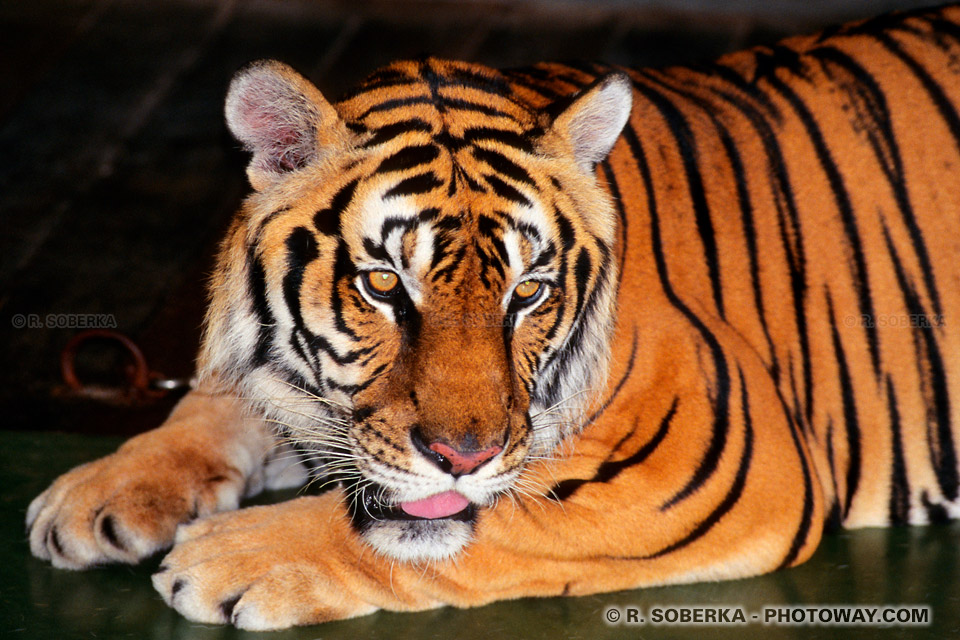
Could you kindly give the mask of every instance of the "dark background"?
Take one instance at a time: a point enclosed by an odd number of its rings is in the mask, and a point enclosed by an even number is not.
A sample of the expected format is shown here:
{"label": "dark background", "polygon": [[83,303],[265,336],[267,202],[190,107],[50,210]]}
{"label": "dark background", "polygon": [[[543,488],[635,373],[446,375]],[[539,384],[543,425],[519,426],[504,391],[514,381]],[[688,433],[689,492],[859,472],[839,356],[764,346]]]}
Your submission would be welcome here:
{"label": "dark background", "polygon": [[[0,3],[0,399],[0,429],[130,434],[160,423],[175,397],[126,406],[76,397],[64,391],[58,363],[60,352],[85,321],[106,321],[141,345],[151,369],[173,377],[190,375],[204,306],[204,284],[219,237],[246,190],[245,158],[222,124],[222,99],[233,71],[252,59],[274,57],[294,65],[332,98],[381,64],[396,58],[427,53],[513,67],[541,60],[594,59],[637,66],[691,62],[853,18],[920,3],[891,0],[648,1],[644,0],[492,0],[413,2],[270,0],[12,0]],[[81,378],[102,384],[123,384],[124,356],[108,342],[89,342],[78,355]]]}

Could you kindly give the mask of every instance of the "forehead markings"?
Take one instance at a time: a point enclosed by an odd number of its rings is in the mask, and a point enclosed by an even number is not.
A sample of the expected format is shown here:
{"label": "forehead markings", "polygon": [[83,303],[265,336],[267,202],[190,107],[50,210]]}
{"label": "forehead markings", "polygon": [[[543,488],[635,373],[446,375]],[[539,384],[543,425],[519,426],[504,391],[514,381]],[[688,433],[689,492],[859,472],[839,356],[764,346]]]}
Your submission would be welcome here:
{"label": "forehead markings", "polygon": [[504,234],[503,240],[506,250],[508,259],[507,262],[512,274],[511,281],[515,282],[524,274],[526,261],[521,248],[521,240],[522,236],[514,229],[508,229]]}
{"label": "forehead markings", "polygon": [[313,221],[317,230],[328,236],[335,236],[340,234],[342,225],[342,215],[344,211],[352,202],[359,180],[355,179],[345,185],[332,197],[329,205],[317,211]]}
{"label": "forehead markings", "polygon": [[555,243],[551,238],[550,228],[544,224],[547,220],[543,216],[543,208],[536,204],[533,208],[521,207],[514,207],[510,214],[499,210],[491,212],[497,217],[496,221],[491,218],[481,227],[481,231],[491,229],[492,225],[496,225],[504,246],[506,246],[507,263],[516,273],[516,277],[520,277],[524,271],[530,272],[539,267],[546,267],[557,254]]}

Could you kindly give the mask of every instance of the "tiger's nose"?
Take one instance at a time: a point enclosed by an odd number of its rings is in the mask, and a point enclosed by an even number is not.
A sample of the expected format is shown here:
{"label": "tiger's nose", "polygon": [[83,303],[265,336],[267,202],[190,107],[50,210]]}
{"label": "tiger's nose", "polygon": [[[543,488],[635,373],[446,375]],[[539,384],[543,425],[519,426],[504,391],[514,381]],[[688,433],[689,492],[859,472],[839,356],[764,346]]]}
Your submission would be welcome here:
{"label": "tiger's nose", "polygon": [[416,448],[443,471],[457,477],[471,473],[501,452],[503,448],[502,444],[495,444],[483,449],[468,448],[457,449],[442,441],[437,441],[427,444],[424,440],[419,429],[414,429],[411,433],[412,440]]}

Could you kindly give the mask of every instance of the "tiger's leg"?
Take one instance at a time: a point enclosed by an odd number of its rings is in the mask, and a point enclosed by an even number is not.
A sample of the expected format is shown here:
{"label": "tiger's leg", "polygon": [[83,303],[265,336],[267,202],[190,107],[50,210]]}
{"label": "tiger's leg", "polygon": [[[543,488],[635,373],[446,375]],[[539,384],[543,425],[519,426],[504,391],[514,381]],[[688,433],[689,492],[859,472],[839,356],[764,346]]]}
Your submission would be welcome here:
{"label": "tiger's leg", "polygon": [[[229,622],[243,628],[269,629],[362,615],[377,610],[418,610],[445,605],[474,606],[497,600],[527,596],[576,595],[661,584],[749,576],[804,561],[818,544],[823,523],[823,500],[806,445],[792,429],[767,372],[759,364],[739,367],[730,359],[729,406],[724,410],[714,385],[703,385],[693,373],[686,389],[665,394],[679,375],[669,370],[654,381],[657,392],[615,407],[578,437],[570,454],[553,463],[529,468],[524,481],[525,493],[506,498],[480,516],[474,542],[454,559],[421,565],[397,562],[376,553],[352,531],[343,494],[336,493],[211,517],[180,529],[174,550],[167,556],[153,582],[166,601],[190,619],[208,623]],[[678,371],[701,371],[681,361]]]}
{"label": "tiger's leg", "polygon": [[56,567],[80,569],[107,562],[134,563],[171,544],[177,525],[203,515],[236,507],[241,496],[258,492],[266,484],[277,484],[281,478],[269,478],[264,466],[272,452],[274,440],[261,421],[248,418],[237,401],[225,396],[193,391],[181,400],[163,426],[129,440],[113,454],[78,467],[60,477],[28,506],[27,521],[31,550],[39,558],[50,560]]}

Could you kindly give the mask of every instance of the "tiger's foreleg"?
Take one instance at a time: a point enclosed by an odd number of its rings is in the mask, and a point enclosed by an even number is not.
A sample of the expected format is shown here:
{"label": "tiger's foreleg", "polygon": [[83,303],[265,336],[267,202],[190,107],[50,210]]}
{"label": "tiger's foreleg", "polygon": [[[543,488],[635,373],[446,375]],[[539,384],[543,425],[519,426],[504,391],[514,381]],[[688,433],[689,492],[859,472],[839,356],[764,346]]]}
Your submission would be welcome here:
{"label": "tiger's foreleg", "polygon": [[238,401],[227,396],[194,391],[181,400],[163,426],[129,440],[113,454],[78,467],[60,477],[28,506],[27,521],[31,550],[39,558],[51,560],[56,567],[79,569],[110,562],[136,562],[172,544],[177,525],[204,515],[237,507],[240,497],[258,492],[271,481],[263,466],[273,452],[274,439],[262,421],[247,417]]}

